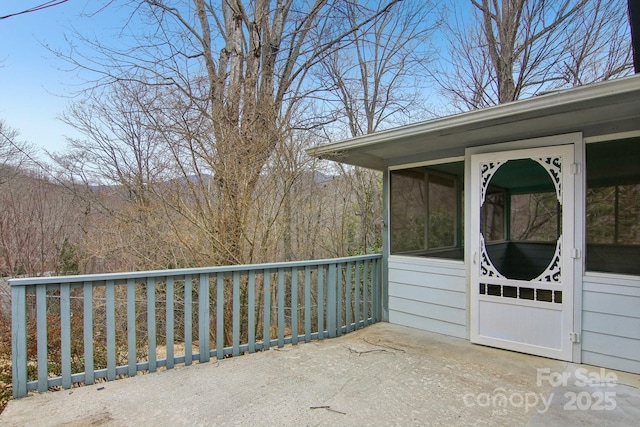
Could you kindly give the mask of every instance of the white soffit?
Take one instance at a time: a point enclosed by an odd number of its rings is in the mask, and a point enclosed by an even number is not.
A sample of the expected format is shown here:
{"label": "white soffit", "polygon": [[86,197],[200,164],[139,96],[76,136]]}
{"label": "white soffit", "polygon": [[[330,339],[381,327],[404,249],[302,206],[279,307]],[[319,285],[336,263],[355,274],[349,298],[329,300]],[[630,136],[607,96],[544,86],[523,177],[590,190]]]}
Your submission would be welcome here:
{"label": "white soffit", "polygon": [[311,148],[307,151],[313,156],[380,170],[387,164],[394,164],[393,159],[409,159],[445,151],[451,156],[451,150],[464,152],[464,148],[543,136],[580,131],[586,136],[632,130],[640,128],[640,74],[620,79],[546,94],[519,101],[422,122]]}

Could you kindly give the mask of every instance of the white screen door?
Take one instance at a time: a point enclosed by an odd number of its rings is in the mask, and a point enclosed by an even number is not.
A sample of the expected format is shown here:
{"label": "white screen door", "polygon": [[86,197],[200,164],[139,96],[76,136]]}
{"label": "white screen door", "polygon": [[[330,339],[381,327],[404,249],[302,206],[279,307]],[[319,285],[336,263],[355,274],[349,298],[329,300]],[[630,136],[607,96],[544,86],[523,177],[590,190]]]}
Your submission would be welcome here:
{"label": "white screen door", "polygon": [[471,267],[471,342],[563,360],[572,360],[574,285],[573,251],[574,245],[573,217],[574,213],[573,144],[540,148],[473,155],[471,159],[471,252],[473,256]]}

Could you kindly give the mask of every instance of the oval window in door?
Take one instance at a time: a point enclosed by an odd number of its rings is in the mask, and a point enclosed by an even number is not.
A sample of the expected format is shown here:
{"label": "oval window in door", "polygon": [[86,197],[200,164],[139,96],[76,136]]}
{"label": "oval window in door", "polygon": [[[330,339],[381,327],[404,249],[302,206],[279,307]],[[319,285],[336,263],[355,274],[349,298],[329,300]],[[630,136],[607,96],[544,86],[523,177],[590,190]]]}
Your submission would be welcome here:
{"label": "oval window in door", "polygon": [[562,233],[561,196],[560,176],[561,166],[561,158],[523,159],[483,163],[481,167],[482,179],[480,231],[481,245],[481,275],[527,281],[541,281],[558,282],[560,278],[560,237]]}

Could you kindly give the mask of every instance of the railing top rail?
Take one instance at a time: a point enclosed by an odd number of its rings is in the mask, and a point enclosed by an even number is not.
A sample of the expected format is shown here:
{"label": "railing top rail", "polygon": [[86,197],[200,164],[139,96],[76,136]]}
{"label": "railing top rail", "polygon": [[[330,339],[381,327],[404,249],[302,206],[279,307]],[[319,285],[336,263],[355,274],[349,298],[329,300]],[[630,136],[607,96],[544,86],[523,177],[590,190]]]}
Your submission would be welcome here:
{"label": "railing top rail", "polygon": [[254,271],[323,265],[370,260],[380,258],[381,254],[366,255],[336,258],[316,260],[295,261],[274,263],[252,264],[191,268],[112,273],[66,276],[33,277],[27,278],[15,278],[9,280],[9,286],[26,286],[44,284],[48,284],[96,282],[157,277],[169,277],[205,274],[234,272],[237,271]]}

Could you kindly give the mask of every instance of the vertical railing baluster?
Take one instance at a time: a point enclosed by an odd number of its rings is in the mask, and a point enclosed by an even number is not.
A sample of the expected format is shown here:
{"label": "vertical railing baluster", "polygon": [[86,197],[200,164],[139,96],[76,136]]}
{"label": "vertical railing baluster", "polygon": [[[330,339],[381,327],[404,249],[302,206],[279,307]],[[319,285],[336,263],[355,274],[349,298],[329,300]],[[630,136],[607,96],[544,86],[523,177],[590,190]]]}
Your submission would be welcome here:
{"label": "vertical railing baluster", "polygon": [[370,281],[369,278],[369,270],[370,264],[368,260],[365,260],[363,264],[363,318],[365,326],[369,324],[368,317],[369,310],[368,303],[368,289]]}
{"label": "vertical railing baluster", "polygon": [[370,295],[371,299],[370,315],[371,321],[370,319],[370,324],[376,323],[377,314],[376,303],[377,294],[376,293],[376,283],[377,277],[376,268],[377,264],[376,260],[370,260],[371,270],[371,285]]}
{"label": "vertical railing baluster", "polygon": [[370,270],[369,299],[369,325],[375,323],[375,312],[374,301],[375,293],[374,289],[376,277],[375,271],[376,261],[374,260],[369,260],[370,267],[371,271]]}
{"label": "vertical railing baluster", "polygon": [[317,268],[317,313],[318,317],[317,320],[317,325],[318,339],[321,340],[324,338],[324,299],[324,266],[320,264]]}
{"label": "vertical railing baluster", "polygon": [[305,328],[305,342],[310,342],[311,338],[311,315],[312,311],[311,302],[311,269],[309,265],[305,266],[305,281],[304,285],[305,295],[304,294],[305,302],[304,316]]}
{"label": "vertical railing baluster", "polygon": [[93,384],[95,379],[94,368],[93,329],[93,282],[84,282],[83,289],[83,308],[84,312],[83,317],[83,323],[84,352],[85,384]]}
{"label": "vertical railing baluster", "polygon": [[381,293],[381,285],[380,281],[381,275],[381,263],[380,259],[376,259],[374,262],[375,277],[373,287],[374,285],[374,293],[375,299],[374,297],[375,311],[375,322],[379,322],[382,318],[381,313],[382,308]]}
{"label": "vertical railing baluster", "polygon": [[329,338],[334,338],[336,335],[337,310],[336,305],[337,283],[336,282],[337,275],[336,270],[336,264],[330,264],[328,268],[327,281],[327,320],[326,322]]}
{"label": "vertical railing baluster", "polygon": [[285,310],[284,306],[285,296],[285,276],[284,269],[280,268],[277,271],[278,280],[277,295],[277,324],[278,332],[277,336],[278,342],[278,347],[280,348],[284,346]]}
{"label": "vertical railing baluster", "polygon": [[127,336],[128,358],[128,375],[131,377],[136,375],[137,371],[137,353],[136,330],[136,284],[134,279],[127,279]]}
{"label": "vertical railing baluster", "polygon": [[271,270],[265,269],[263,275],[263,284],[264,288],[263,292],[264,296],[263,305],[264,305],[263,310],[263,345],[262,349],[267,351],[270,347],[270,339],[271,317],[271,287],[270,283],[271,275]]}
{"label": "vertical railing baluster", "polygon": [[377,288],[378,276],[378,264],[377,260],[372,260],[372,302],[372,323],[378,322],[378,314],[377,301],[379,297]]}
{"label": "vertical railing baluster", "polygon": [[249,271],[248,280],[248,343],[249,353],[254,353],[256,341],[255,332],[256,325],[255,324],[256,319],[255,306],[255,271]]}
{"label": "vertical railing baluster", "polygon": [[384,290],[382,282],[382,278],[384,277],[383,269],[384,267],[382,264],[382,258],[378,258],[377,262],[379,266],[375,269],[378,274],[377,282],[378,298],[378,322],[382,322],[384,317],[384,310],[383,312],[384,304],[383,300],[384,296]]}
{"label": "vertical railing baluster", "polygon": [[345,316],[346,331],[348,334],[352,330],[351,326],[352,312],[352,288],[353,290],[352,281],[352,269],[353,263],[348,261],[346,270],[345,291],[345,307],[346,311]]}
{"label": "vertical railing baluster", "polygon": [[298,267],[293,267],[291,271],[291,319],[292,341],[294,345],[298,343],[298,281]]}
{"label": "vertical railing baluster", "polygon": [[240,302],[241,298],[240,291],[240,271],[233,271],[233,316],[232,320],[233,324],[232,349],[232,355],[235,357],[239,356],[240,334]]}
{"label": "vertical railing baluster", "polygon": [[60,308],[61,330],[61,365],[62,387],[64,389],[68,389],[72,386],[71,375],[71,312],[70,283],[63,283],[60,287]]}
{"label": "vertical railing baluster", "polygon": [[147,329],[148,351],[148,368],[149,372],[155,372],[157,368],[156,337],[156,313],[155,302],[156,298],[155,293],[156,284],[154,278],[147,278],[146,286],[147,296]]}
{"label": "vertical railing baluster", "polygon": [[216,304],[216,357],[220,360],[224,358],[224,273],[217,273],[217,281]]}
{"label": "vertical railing baluster", "polygon": [[185,357],[185,366],[191,365],[193,360],[193,343],[192,339],[193,329],[193,294],[192,296],[193,288],[193,279],[192,275],[186,275],[184,282],[184,335]]}
{"label": "vertical railing baluster", "polygon": [[336,281],[337,293],[336,297],[337,311],[336,318],[337,336],[342,336],[343,316],[343,306],[344,296],[343,289],[344,291],[343,280],[343,275],[344,263],[339,263],[341,264],[337,264],[337,277]]}
{"label": "vertical railing baluster", "polygon": [[12,297],[11,301],[12,307],[11,318],[12,316],[12,371],[13,397],[18,398],[27,396],[27,335],[26,294],[27,286],[11,286]]}
{"label": "vertical railing baluster", "polygon": [[355,266],[354,292],[355,310],[354,316],[355,324],[355,330],[359,329],[360,325],[360,306],[361,302],[360,295],[360,279],[361,261],[356,261]]}
{"label": "vertical railing baluster", "polygon": [[116,374],[116,336],[115,313],[115,285],[113,280],[108,280],[105,285],[106,301],[106,325],[107,329],[106,333],[107,355],[107,379],[111,381],[115,380]]}
{"label": "vertical railing baluster", "polygon": [[174,312],[174,297],[175,289],[173,276],[168,276],[166,279],[166,303],[165,310],[166,316],[165,329],[166,359],[166,368],[171,369],[175,366],[174,354],[174,331],[175,327]]}
{"label": "vertical railing baluster", "polygon": [[368,302],[369,306],[369,325],[375,323],[375,310],[374,301],[375,293],[374,289],[376,277],[375,272],[376,261],[372,259],[369,262],[370,269],[369,292],[369,298]]}
{"label": "vertical railing baluster", "polygon": [[36,285],[36,313],[37,319],[36,323],[37,331],[37,366],[38,388],[38,392],[46,392],[48,389],[48,354],[47,331],[47,318],[46,289],[46,285]]}
{"label": "vertical railing baluster", "polygon": [[198,304],[198,317],[199,361],[201,364],[210,360],[210,297],[209,274],[200,274],[199,279]]}
{"label": "vertical railing baluster", "polygon": [[376,323],[377,315],[378,315],[376,302],[377,298],[376,284],[377,280],[377,260],[371,260],[371,270],[372,268],[371,277],[371,323]]}

